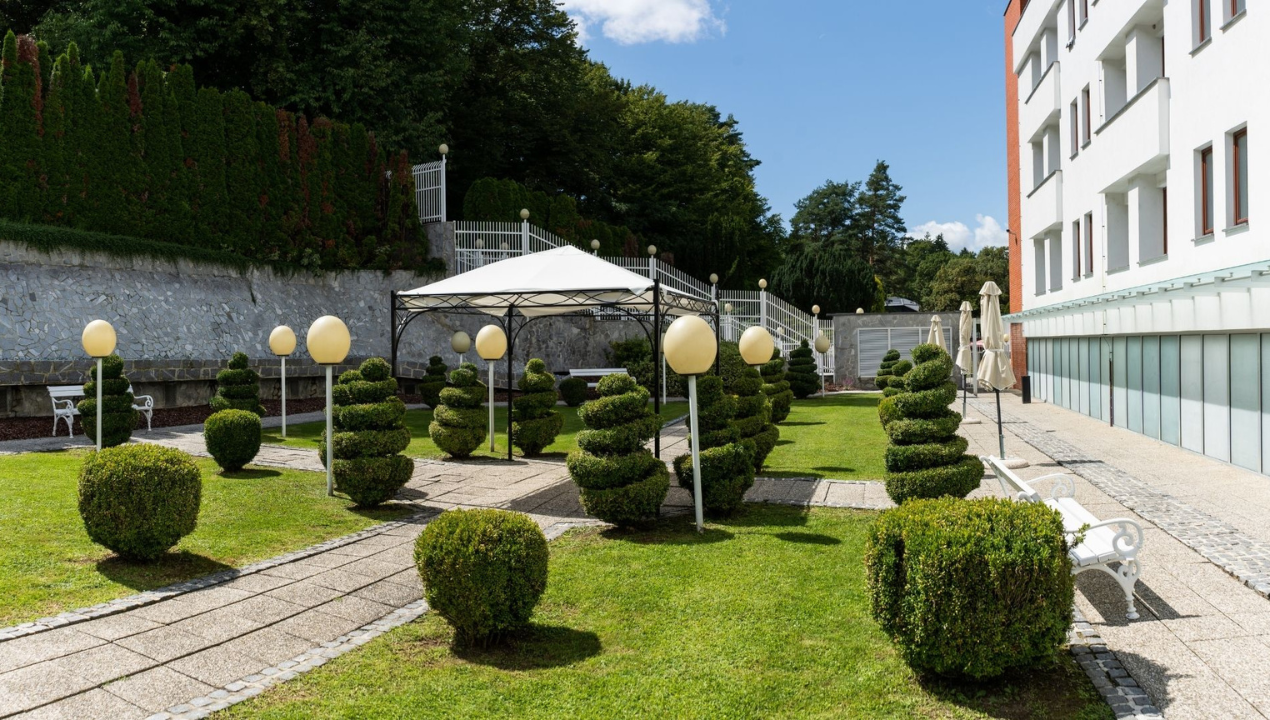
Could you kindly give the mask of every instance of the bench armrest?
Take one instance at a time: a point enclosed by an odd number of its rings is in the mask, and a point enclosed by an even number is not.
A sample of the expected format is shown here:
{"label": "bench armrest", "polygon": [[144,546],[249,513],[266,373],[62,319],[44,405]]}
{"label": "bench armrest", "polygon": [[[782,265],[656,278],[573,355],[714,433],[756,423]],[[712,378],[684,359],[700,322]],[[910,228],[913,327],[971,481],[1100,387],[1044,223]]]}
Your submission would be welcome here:
{"label": "bench armrest", "polygon": [[1051,499],[1066,498],[1075,498],[1075,490],[1074,483],[1069,474],[1063,473],[1055,473],[1038,477],[1031,480],[1021,482],[1030,488],[1043,481],[1051,480],[1056,481],[1050,492]]}
{"label": "bench armrest", "polygon": [[149,395],[134,395],[134,404],[137,404],[144,408],[148,409],[153,407],[154,403],[153,397]]}
{"label": "bench armrest", "polygon": [[1134,558],[1144,543],[1144,534],[1140,525],[1134,520],[1127,518],[1115,518],[1083,527],[1080,532],[1085,533],[1091,530],[1107,527],[1117,529],[1116,533],[1112,539],[1112,545],[1117,554],[1126,559]]}
{"label": "bench armrest", "polygon": [[[55,411],[64,411],[68,410],[72,411],[76,409],[77,403],[70,399],[51,398]],[[59,407],[59,403],[64,403],[65,406]]]}

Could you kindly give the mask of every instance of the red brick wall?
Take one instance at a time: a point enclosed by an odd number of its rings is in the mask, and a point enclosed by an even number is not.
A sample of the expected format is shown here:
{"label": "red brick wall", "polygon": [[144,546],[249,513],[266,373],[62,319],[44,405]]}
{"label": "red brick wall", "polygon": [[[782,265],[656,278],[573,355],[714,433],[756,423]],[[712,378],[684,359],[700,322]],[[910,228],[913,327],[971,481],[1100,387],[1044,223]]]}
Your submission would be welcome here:
{"label": "red brick wall", "polygon": [[[1018,230],[1021,226],[1021,171],[1019,151],[1018,85],[1013,66],[1012,34],[1020,19],[1026,0],[1009,0],[1004,19],[1006,127],[1008,191],[1009,261],[1009,312],[1018,312],[1022,310],[1023,291],[1021,262],[1023,253]],[[1026,342],[1020,324],[1011,324],[1010,331],[1013,368],[1016,377],[1021,378],[1026,372]]]}

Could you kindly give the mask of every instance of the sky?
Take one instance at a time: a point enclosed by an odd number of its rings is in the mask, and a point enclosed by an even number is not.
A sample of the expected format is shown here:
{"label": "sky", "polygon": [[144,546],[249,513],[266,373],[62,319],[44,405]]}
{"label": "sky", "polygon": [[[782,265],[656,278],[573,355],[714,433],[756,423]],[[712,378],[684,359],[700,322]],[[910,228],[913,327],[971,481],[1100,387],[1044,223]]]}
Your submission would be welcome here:
{"label": "sky", "polygon": [[759,190],[788,224],[796,201],[827,180],[864,181],[878,160],[885,160],[907,197],[903,215],[911,235],[943,234],[955,250],[1007,243],[1003,33],[1004,0],[918,0],[902,3],[891,0],[559,0],[579,26],[584,46],[617,76],[656,86],[672,99],[709,103],[736,117],[751,154],[763,163],[756,171]]}

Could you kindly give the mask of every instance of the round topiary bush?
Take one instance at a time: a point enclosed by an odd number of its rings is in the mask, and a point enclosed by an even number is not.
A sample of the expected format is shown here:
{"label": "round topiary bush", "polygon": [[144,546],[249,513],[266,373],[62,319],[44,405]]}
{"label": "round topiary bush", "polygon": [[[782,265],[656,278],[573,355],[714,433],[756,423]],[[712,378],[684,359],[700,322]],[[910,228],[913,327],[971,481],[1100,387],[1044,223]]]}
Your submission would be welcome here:
{"label": "round topiary bush", "polygon": [[956,400],[956,388],[950,379],[953,363],[947,352],[935,345],[923,344],[912,350],[917,365],[904,377],[905,390],[883,400],[879,406],[879,417],[891,441],[886,452],[885,484],[889,497],[898,504],[914,498],[932,498],[944,496],[964,497],[979,486],[984,473],[982,463],[974,456],[965,454],[968,442],[956,434],[962,416],[948,408]]}
{"label": "round topiary bush", "polygon": [[899,361],[901,356],[898,350],[894,349],[890,349],[886,353],[881,363],[875,379],[875,385],[880,390],[884,390],[888,385],[893,372],[892,368]]}
{"label": "round topiary bush", "polygon": [[[373,507],[392,499],[410,478],[414,467],[412,460],[399,454],[410,444],[410,430],[404,426],[405,404],[396,396],[397,382],[391,375],[391,367],[381,358],[368,358],[357,369],[344,372],[332,390],[334,437],[332,472],[337,490],[346,493],[359,507]],[[324,464],[326,456],[325,431],[319,443],[319,453]]]}
{"label": "round topiary bush", "polygon": [[[699,437],[702,450],[700,458],[703,508],[714,515],[730,515],[742,507],[745,493],[754,483],[754,471],[753,458],[749,447],[739,442],[739,432],[732,422],[737,410],[737,399],[724,393],[722,380],[714,376],[704,376],[697,381]],[[688,453],[675,458],[673,463],[679,486],[694,491],[692,456]]]}
{"label": "round topiary bush", "polygon": [[511,438],[514,446],[521,448],[525,455],[531,457],[540,454],[544,448],[551,444],[562,429],[563,417],[555,408],[558,398],[555,388],[555,377],[547,371],[545,363],[536,357],[527,363],[524,374],[518,379],[518,386],[523,394],[513,400],[512,414],[513,418]]}
{"label": "round topiary bush", "polygon": [[425,376],[419,386],[419,391],[422,397],[423,403],[431,409],[435,409],[440,403],[439,393],[448,385],[446,378],[448,370],[441,357],[434,355],[429,358],[429,363],[425,370]]}
{"label": "round topiary bush", "polygon": [[430,608],[453,625],[458,643],[485,645],[526,624],[546,587],[548,575],[548,548],[546,538],[534,522],[520,513],[491,509],[449,510],[430,522],[415,543],[415,560],[424,588],[424,596]]}
{"label": "round topiary bush", "polygon": [[665,464],[653,456],[644,444],[659,431],[660,420],[648,407],[650,393],[627,374],[602,377],[598,385],[599,398],[583,405],[577,413],[587,428],[576,435],[580,451],[569,454],[567,465],[573,481],[579,486],[582,504],[588,513],[602,520],[621,526],[641,525],[657,518],[669,488],[669,478]]}
{"label": "round topiary bush", "polygon": [[433,422],[429,426],[430,437],[437,446],[453,457],[466,458],[486,440],[488,420],[484,407],[487,386],[479,381],[476,366],[470,363],[463,363],[450,376],[451,386],[440,391],[441,404],[435,409]]}
{"label": "round topiary bush", "polygon": [[228,409],[213,413],[204,423],[204,436],[206,448],[211,456],[224,471],[233,472],[240,470],[256,456],[260,448],[262,432],[260,417],[254,413],[242,410]]}
{"label": "round topiary bush", "polygon": [[790,353],[789,367],[786,375],[786,379],[794,396],[800,399],[807,398],[820,390],[820,382],[817,376],[817,363],[807,341],[802,339],[799,347]]}
{"label": "round topiary bush", "polygon": [[88,534],[93,541],[128,559],[149,560],[159,557],[196,528],[201,498],[201,473],[192,457],[176,449],[145,443],[106,449],[88,456],[81,467],[78,490],[78,508]]}
{"label": "round topiary bush", "polygon": [[[138,413],[133,408],[134,398],[129,389],[130,383],[123,375],[123,362],[119,356],[113,355],[103,358],[102,369],[103,380],[102,391],[102,448],[118,446],[128,441],[137,423]],[[95,362],[89,373],[89,380],[83,387],[85,398],[77,403],[83,429],[89,440],[96,442],[96,418],[97,370]]]}
{"label": "round topiary bush", "polygon": [[756,472],[760,470],[766,459],[779,439],[779,430],[771,421],[771,406],[766,395],[762,391],[762,379],[757,369],[747,367],[741,377],[734,383],[732,392],[736,396],[737,412],[732,422],[739,435],[739,440],[749,451],[753,458],[753,465]]}
{"label": "round topiary bush", "polygon": [[774,347],[771,361],[762,366],[761,373],[764,383],[762,390],[768,397],[772,407],[772,423],[781,423],[788,417],[794,395],[786,378],[785,362],[778,349]]}
{"label": "round topiary bush", "polygon": [[1032,667],[1050,660],[1066,641],[1074,595],[1074,585],[1060,516],[1042,504],[1000,499],[959,500],[948,498],[933,500],[916,500],[882,513],[870,528],[866,543],[865,560],[872,615],[896,645],[903,658],[918,671],[978,680],[995,677],[1010,669]]}
{"label": "round topiary bush", "polygon": [[217,391],[210,401],[211,408],[215,412],[230,409],[249,411],[261,416],[265,415],[265,410],[259,401],[259,374],[250,368],[247,354],[240,352],[235,352],[228,364],[228,368],[217,373]]}
{"label": "round topiary bush", "polygon": [[569,407],[580,407],[588,398],[588,384],[585,379],[580,378],[570,377],[560,382],[558,386],[561,398]]}

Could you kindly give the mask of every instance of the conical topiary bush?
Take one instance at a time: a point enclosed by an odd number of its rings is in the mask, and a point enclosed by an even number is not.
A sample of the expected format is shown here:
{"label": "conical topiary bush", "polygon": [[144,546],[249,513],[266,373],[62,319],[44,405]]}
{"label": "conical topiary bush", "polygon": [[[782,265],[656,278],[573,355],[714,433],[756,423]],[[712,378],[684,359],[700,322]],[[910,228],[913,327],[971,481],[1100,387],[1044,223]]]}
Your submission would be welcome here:
{"label": "conical topiary bush", "polygon": [[876,375],[875,382],[876,387],[880,390],[884,390],[888,385],[893,372],[892,368],[899,361],[901,356],[898,350],[894,349],[890,349],[886,353]]}
{"label": "conical topiary bush", "polygon": [[455,458],[466,458],[484,442],[487,436],[488,421],[484,405],[487,386],[479,381],[477,367],[471,363],[462,363],[459,368],[450,373],[451,386],[441,390],[439,396],[441,404],[436,407],[433,421],[429,427],[430,438],[442,450]]}
{"label": "conical topiary bush", "polygon": [[906,377],[907,391],[881,401],[878,414],[891,442],[886,451],[885,483],[888,495],[898,504],[913,498],[933,498],[945,496],[964,497],[980,485],[984,470],[978,458],[965,453],[969,442],[956,434],[962,417],[948,407],[956,400],[956,387],[950,379],[953,363],[947,352],[935,345],[926,344],[915,347],[912,354],[916,364]]}
{"label": "conical topiary bush", "polygon": [[597,387],[599,398],[584,404],[579,410],[579,416],[588,429],[578,432],[577,441],[581,450],[568,455],[567,466],[573,481],[579,486],[582,504],[588,513],[602,520],[621,526],[644,524],[656,518],[669,488],[669,477],[664,463],[652,455],[644,444],[659,431],[660,419],[648,408],[649,392],[628,375],[619,374],[603,377]]}
{"label": "conical topiary bush", "polygon": [[[368,358],[358,369],[344,372],[332,390],[334,435],[334,458],[333,475],[337,489],[347,494],[359,507],[372,507],[392,499],[410,478],[413,470],[413,460],[399,454],[409,445],[411,436],[404,424],[405,404],[397,395],[397,381],[391,377],[391,368],[383,358]],[[324,432],[319,445],[320,456],[325,463],[326,453]]]}
{"label": "conical topiary bush", "polygon": [[764,383],[762,390],[768,397],[772,407],[772,413],[771,422],[776,423],[782,422],[788,417],[794,396],[786,377],[785,362],[780,353],[779,349],[774,348],[771,360],[762,367],[761,373]]}
{"label": "conical topiary bush", "polygon": [[229,362],[228,369],[217,372],[217,391],[210,401],[211,408],[215,412],[227,409],[235,409],[253,412],[261,416],[265,416],[265,410],[259,400],[259,374],[250,368],[248,357],[245,353],[236,351]]}
{"label": "conical topiary bush", "polygon": [[771,421],[771,406],[766,395],[762,391],[762,379],[758,370],[747,366],[733,385],[733,391],[737,401],[737,412],[733,424],[739,434],[740,442],[746,445],[753,456],[753,464],[755,471],[759,471],[779,438],[779,430]]}
{"label": "conical topiary bush", "polygon": [[[745,493],[754,483],[754,469],[752,452],[748,446],[739,442],[740,434],[733,422],[737,410],[737,399],[725,393],[722,380],[716,376],[704,376],[697,381],[698,414],[698,435],[701,447],[700,459],[703,505],[706,511],[719,515],[730,515],[742,506]],[[690,452],[674,459],[674,466],[679,485],[690,492],[694,490],[692,456]]]}
{"label": "conical topiary bush", "polygon": [[[133,409],[134,397],[129,391],[130,383],[123,375],[123,362],[119,356],[111,355],[103,359],[102,368],[103,381],[102,390],[102,448],[117,446],[128,441],[137,422],[137,411]],[[97,370],[95,362],[89,373],[89,380],[83,387],[85,398],[77,403],[83,429],[89,439],[96,443],[97,384]]]}
{"label": "conical topiary bush", "polygon": [[790,353],[789,367],[785,377],[794,396],[800,399],[806,398],[817,392],[820,388],[820,384],[817,374],[817,364],[807,341],[802,339],[798,348]]}
{"label": "conical topiary bush", "polygon": [[563,417],[555,408],[558,398],[555,388],[555,377],[547,371],[545,363],[540,359],[534,358],[527,363],[524,374],[518,379],[518,386],[523,394],[513,400],[512,443],[528,456],[538,455],[546,447],[551,444],[562,429]]}
{"label": "conical topiary bush", "polygon": [[447,385],[448,368],[444,363],[441,357],[434,355],[429,358],[429,363],[425,370],[425,376],[419,386],[419,391],[422,397],[423,403],[431,409],[435,409],[440,403],[440,393]]}
{"label": "conical topiary bush", "polygon": [[887,398],[908,391],[906,375],[913,369],[913,363],[906,360],[899,360],[891,368],[892,375],[888,378],[888,382],[883,392]]}

